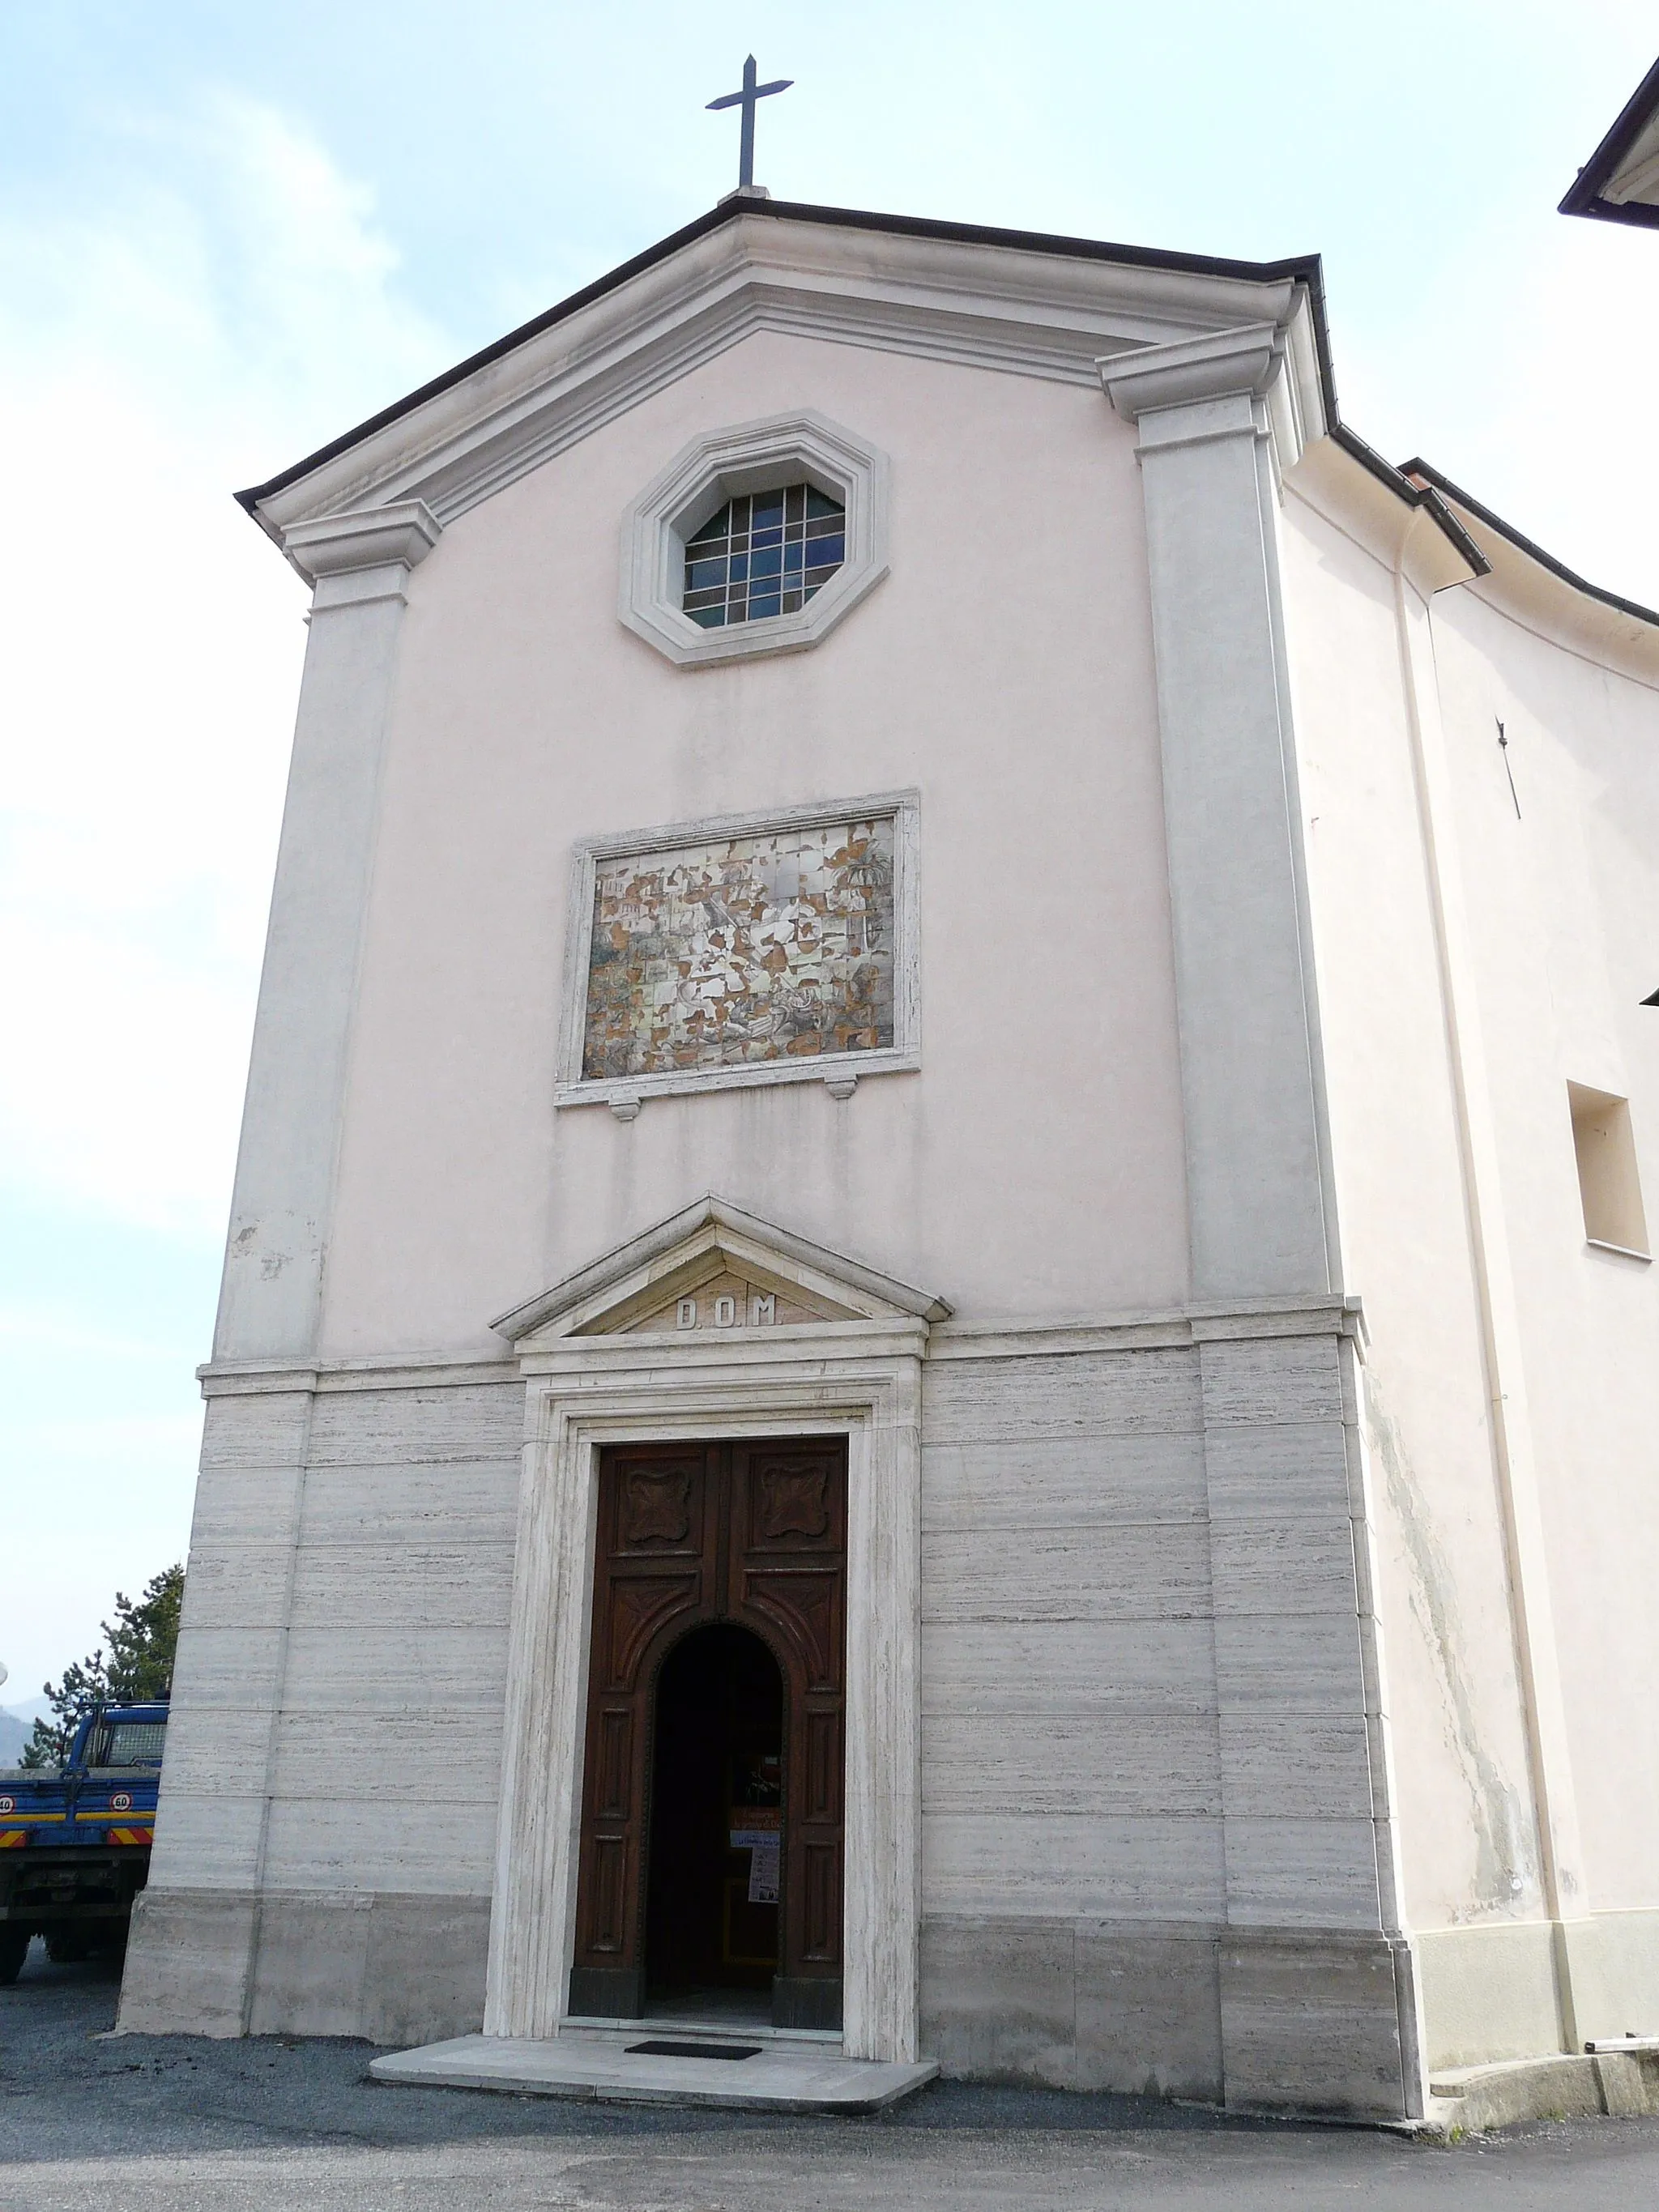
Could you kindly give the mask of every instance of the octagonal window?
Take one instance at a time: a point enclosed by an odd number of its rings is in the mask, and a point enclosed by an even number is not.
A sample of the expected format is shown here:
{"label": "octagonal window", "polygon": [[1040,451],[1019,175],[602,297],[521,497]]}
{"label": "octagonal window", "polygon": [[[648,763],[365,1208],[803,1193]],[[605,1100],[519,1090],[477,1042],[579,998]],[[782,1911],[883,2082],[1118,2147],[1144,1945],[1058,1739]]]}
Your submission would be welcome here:
{"label": "octagonal window", "polygon": [[619,619],[650,645],[681,666],[708,665],[816,647],[887,574],[889,463],[884,454],[853,432],[808,410],[707,432],[687,445],[636,498],[623,521],[618,605]]}
{"label": "octagonal window", "polygon": [[843,505],[803,481],[781,489],[740,495],[727,501],[686,541],[683,610],[695,622],[707,629],[799,611],[842,567],[845,559],[846,516]]}

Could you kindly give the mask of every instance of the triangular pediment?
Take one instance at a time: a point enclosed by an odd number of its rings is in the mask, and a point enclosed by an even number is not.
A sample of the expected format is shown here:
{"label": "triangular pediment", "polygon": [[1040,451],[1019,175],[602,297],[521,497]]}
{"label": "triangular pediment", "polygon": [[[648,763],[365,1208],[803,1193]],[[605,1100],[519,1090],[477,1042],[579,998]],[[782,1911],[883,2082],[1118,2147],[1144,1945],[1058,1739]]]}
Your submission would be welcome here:
{"label": "triangular pediment", "polygon": [[[855,215],[735,197],[705,217],[239,499],[309,578],[316,567],[308,533],[325,520],[362,522],[416,504],[436,535],[468,510],[729,348],[768,330],[1095,388],[1100,357],[1249,324],[1305,322],[1308,269],[1292,264],[1209,264],[1085,241]],[[1310,422],[1323,422],[1312,337],[1290,349]]]}
{"label": "triangular pediment", "polygon": [[749,1213],[711,1194],[609,1253],[491,1323],[524,1353],[562,1340],[623,1335],[690,1339],[860,1323],[934,1322],[951,1310],[945,1301]]}

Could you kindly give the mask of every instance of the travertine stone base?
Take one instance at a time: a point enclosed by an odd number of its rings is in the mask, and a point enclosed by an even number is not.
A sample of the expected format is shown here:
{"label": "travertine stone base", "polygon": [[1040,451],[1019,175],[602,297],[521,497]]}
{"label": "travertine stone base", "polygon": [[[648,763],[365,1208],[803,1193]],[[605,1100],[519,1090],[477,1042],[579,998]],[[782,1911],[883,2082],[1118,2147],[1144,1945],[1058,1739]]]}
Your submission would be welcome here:
{"label": "travertine stone base", "polygon": [[247,1892],[160,1889],[151,1887],[135,1899],[118,2020],[120,2031],[234,2037],[246,2033],[250,1977],[258,1912],[256,1899]]}
{"label": "travertine stone base", "polygon": [[1404,1946],[1381,1937],[1181,1929],[1076,1921],[924,1922],[922,2009],[924,2047],[947,2075],[1195,2098],[1241,2109],[1322,2111],[1358,2118],[1404,2118],[1412,2101],[1402,2063],[1400,2007],[1410,2002],[1410,1960]]}
{"label": "travertine stone base", "polygon": [[1419,2117],[1421,2089],[1407,2069],[1413,2003],[1410,1948],[1400,1939],[1329,1931],[1230,1931],[1219,1947],[1219,1990],[1225,2097],[1229,2110],[1320,2112],[1359,2119],[1388,2120]]}
{"label": "travertine stone base", "polygon": [[482,2023],[489,1914],[488,1898],[381,1893],[240,1894],[150,1890],[138,1902],[124,1983],[119,2025],[123,2032],[359,2036],[376,2044],[405,2044],[471,2033]]}
{"label": "travertine stone base", "polygon": [[[1413,1996],[1398,1922],[1364,1467],[1357,1445],[1353,1318],[1338,1299],[1082,1329],[927,1336],[908,1315],[810,1344],[645,1346],[624,1333],[521,1343],[526,1377],[410,1369],[401,1379],[318,1374],[308,1394],[232,1376],[212,1406],[153,1881],[135,1935],[123,2025],[189,2032],[356,2034],[397,2044],[490,2033],[546,2041],[569,1991],[569,1854],[579,1800],[593,1448],[612,1436],[849,1431],[852,1437],[846,2047],[855,2057],[907,2063],[935,2055],[947,2073],[1386,2118],[1421,2109]],[[487,2007],[484,1932],[493,1881],[495,1964]]]}
{"label": "travertine stone base", "polygon": [[1222,2078],[1216,1949],[1213,1930],[1171,1935],[1084,1921],[929,1919],[922,1926],[922,2046],[951,2077],[1041,2082],[1059,2087],[1220,2100]]}

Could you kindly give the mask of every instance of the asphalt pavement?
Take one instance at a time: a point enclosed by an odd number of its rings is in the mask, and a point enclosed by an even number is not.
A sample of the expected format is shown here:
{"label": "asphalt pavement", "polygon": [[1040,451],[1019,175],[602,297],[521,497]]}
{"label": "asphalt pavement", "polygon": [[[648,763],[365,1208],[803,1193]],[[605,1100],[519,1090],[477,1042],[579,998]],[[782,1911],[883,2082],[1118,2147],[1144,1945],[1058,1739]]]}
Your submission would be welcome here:
{"label": "asphalt pavement", "polygon": [[0,2212],[1643,2212],[1659,2206],[1659,2119],[1533,2126],[1439,2149],[1375,2131],[1238,2120],[1136,2099],[939,2082],[880,2118],[813,2121],[588,2105],[489,2094],[380,2087],[365,2078],[373,2047],[359,2041],[112,2037],[117,1974],[107,1966],[52,1967],[37,1943],[15,1988],[0,1991]]}

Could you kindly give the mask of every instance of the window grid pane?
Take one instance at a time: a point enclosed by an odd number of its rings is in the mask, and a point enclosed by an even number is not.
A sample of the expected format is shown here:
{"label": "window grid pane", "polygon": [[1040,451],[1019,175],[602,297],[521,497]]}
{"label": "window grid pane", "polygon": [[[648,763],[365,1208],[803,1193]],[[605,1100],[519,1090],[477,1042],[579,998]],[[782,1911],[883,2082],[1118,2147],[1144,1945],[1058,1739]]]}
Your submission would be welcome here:
{"label": "window grid pane", "polygon": [[845,560],[845,511],[840,504],[804,482],[778,490],[737,496],[710,518],[686,544],[682,607],[699,626],[712,628],[798,611],[831,578]]}

